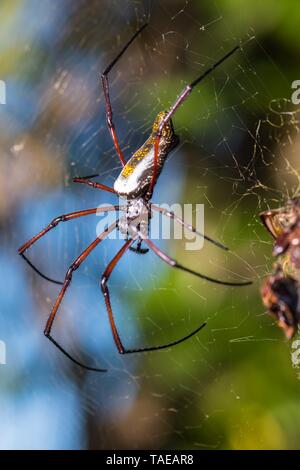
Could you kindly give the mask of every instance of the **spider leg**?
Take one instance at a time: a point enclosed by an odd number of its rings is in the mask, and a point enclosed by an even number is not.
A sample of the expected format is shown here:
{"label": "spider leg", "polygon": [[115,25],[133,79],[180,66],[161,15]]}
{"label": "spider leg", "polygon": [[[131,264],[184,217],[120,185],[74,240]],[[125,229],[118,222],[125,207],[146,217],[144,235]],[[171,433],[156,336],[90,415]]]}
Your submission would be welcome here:
{"label": "spider leg", "polygon": [[136,247],[134,247],[130,246],[129,249],[130,250],[138,254],[145,254],[150,250],[147,248],[143,248],[141,247],[142,243],[142,240],[140,239],[138,239],[138,242]]}
{"label": "spider leg", "polygon": [[135,39],[143,30],[147,25],[147,23],[140,27],[139,29],[131,38],[125,45],[119,53],[103,72],[101,76],[102,83],[104,94],[106,106],[106,117],[108,128],[112,137],[113,142],[118,155],[121,162],[122,166],[125,166],[126,162],[122,151],[119,144],[115,128],[115,125],[113,121],[113,115],[111,103],[110,99],[109,90],[108,74],[113,67],[118,61],[122,56],[130,45]]}
{"label": "spider leg", "polygon": [[177,345],[190,338],[200,331],[206,324],[205,322],[199,327],[195,330],[186,336],[170,343],[162,345],[150,347],[135,349],[126,349],[123,344],[120,338],[114,319],[110,298],[109,290],[107,286],[107,283],[112,272],[114,268],[118,262],[124,254],[131,246],[135,239],[129,239],[125,243],[106,268],[102,276],[101,283],[101,288],[103,293],[108,314],[111,328],[114,340],[119,353],[122,354],[127,354],[141,352],[148,352],[157,350],[164,349]]}
{"label": "spider leg", "polygon": [[134,252],[138,254],[144,254],[148,253],[149,249],[145,248],[137,247],[130,247],[129,249]]}
{"label": "spider leg", "polygon": [[76,178],[85,179],[92,179],[96,177],[98,177],[101,175],[97,174],[90,174],[92,175],[79,176]]}
{"label": "spider leg", "polygon": [[76,259],[71,265],[68,269],[65,278],[62,288],[58,296],[47,321],[44,331],[44,335],[65,355],[76,364],[88,370],[103,372],[107,371],[104,369],[99,369],[88,366],[78,361],[74,358],[63,348],[54,340],[50,333],[58,310],[66,292],[71,282],[74,270],[77,270],[87,257],[105,237],[117,227],[118,221],[112,224],[93,241]]}
{"label": "spider leg", "polygon": [[177,268],[192,274],[200,278],[208,281],[214,283],[223,285],[234,286],[244,286],[252,284],[252,281],[238,282],[232,282],[219,280],[200,273],[190,269],[180,264],[164,252],[158,247],[148,238],[140,232],[138,232],[139,236],[144,239],[145,242],[156,255],[171,267]]}
{"label": "spider leg", "polygon": [[43,229],[36,235],[28,241],[21,246],[18,250],[18,252],[33,270],[43,278],[51,282],[56,284],[63,285],[63,282],[55,280],[45,275],[25,256],[24,252],[48,232],[57,226],[60,222],[64,222],[75,219],[80,217],[98,213],[103,212],[117,210],[123,210],[122,206],[107,206],[107,207],[87,209],[86,210],[78,211],[63,215],[59,216],[54,219]]}
{"label": "spider leg", "polygon": [[48,281],[58,285],[62,285],[64,283],[61,281],[59,281],[52,278],[46,275],[35,266],[24,254],[25,253],[19,253],[20,255],[24,260],[39,276]]}
{"label": "spider leg", "polygon": [[206,322],[202,324],[196,329],[187,335],[179,339],[174,341],[167,344],[151,347],[142,348],[127,350],[124,351],[123,354],[127,354],[143,352],[149,352],[158,350],[167,349],[174,346],[179,344],[187,340],[197,334],[200,330],[206,326]]}
{"label": "spider leg", "polygon": [[148,192],[151,197],[153,189],[156,182],[158,171],[158,167],[159,145],[162,134],[163,129],[166,124],[189,95],[192,91],[194,87],[198,84],[211,73],[226,60],[238,50],[240,49],[240,46],[236,46],[224,56],[214,64],[201,75],[192,82],[185,87],[175,101],[164,118],[161,122],[157,134],[154,146],[154,160],[153,173],[151,181]]}
{"label": "spider leg", "polygon": [[209,242],[226,251],[229,251],[229,248],[219,242],[214,240],[198,231],[197,231],[195,227],[187,223],[182,219],[176,216],[174,212],[168,210],[155,205],[151,203],[151,208],[156,211],[159,212],[168,217],[175,220],[192,232],[202,237]]}
{"label": "spider leg", "polygon": [[80,183],[85,184],[94,188],[102,190],[113,193],[115,193],[115,191],[114,189],[100,183],[95,182],[90,180],[89,178],[95,177],[99,175],[92,175],[88,177],[74,177],[73,180],[74,183]]}

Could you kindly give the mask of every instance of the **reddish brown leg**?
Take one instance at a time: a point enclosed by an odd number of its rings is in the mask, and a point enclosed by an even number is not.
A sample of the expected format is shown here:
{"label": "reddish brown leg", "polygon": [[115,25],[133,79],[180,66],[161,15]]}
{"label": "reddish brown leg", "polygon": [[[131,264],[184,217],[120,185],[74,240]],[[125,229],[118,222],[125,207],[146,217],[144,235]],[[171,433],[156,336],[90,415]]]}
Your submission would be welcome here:
{"label": "reddish brown leg", "polygon": [[125,52],[130,45],[135,39],[142,31],[148,24],[144,24],[132,37],[125,45],[116,57],[104,71],[101,76],[104,94],[106,106],[106,118],[108,127],[116,150],[122,165],[125,166],[126,162],[123,154],[119,144],[113,120],[113,115],[111,103],[110,99],[109,90],[108,74],[113,67]]}
{"label": "reddish brown leg", "polygon": [[91,187],[94,188],[102,190],[104,190],[111,193],[115,193],[115,191],[114,189],[100,183],[95,182],[88,179],[89,178],[81,177],[76,177],[72,179],[74,183],[79,183],[86,184]]}
{"label": "reddish brown leg", "polygon": [[204,323],[190,334],[173,342],[167,344],[151,347],[142,348],[136,349],[126,349],[123,344],[121,340],[115,323],[112,309],[110,299],[109,291],[107,285],[110,276],[114,268],[120,259],[132,244],[135,240],[127,240],[123,246],[108,265],[102,277],[101,282],[101,288],[103,293],[108,314],[113,337],[119,353],[124,354],[153,351],[158,350],[169,348],[178,344],[190,338],[200,331],[207,323]]}
{"label": "reddish brown leg", "polygon": [[185,87],[175,101],[162,121],[158,130],[154,146],[154,164],[152,177],[148,192],[151,197],[156,182],[157,176],[158,161],[159,151],[159,144],[165,124],[169,121],[176,111],[182,104],[186,99],[192,91],[195,86],[199,84],[199,83],[239,49],[240,49],[240,46],[236,46],[201,75],[192,82]]}
{"label": "reddish brown leg", "polygon": [[75,359],[58,344],[50,335],[54,320],[60,305],[63,299],[67,289],[71,283],[73,272],[78,269],[87,257],[106,236],[116,228],[118,221],[112,224],[93,241],[76,259],[71,265],[67,271],[63,285],[50,314],[44,332],[45,336],[62,352],[70,359],[75,363],[80,366],[86,369],[96,371],[104,372],[104,369],[99,369],[90,367],[83,364],[79,362]]}
{"label": "reddish brown leg", "polygon": [[54,219],[42,230],[36,235],[28,241],[21,246],[18,250],[19,253],[23,258],[40,276],[49,281],[58,284],[62,285],[63,282],[52,279],[45,275],[33,265],[29,259],[23,253],[32,245],[41,238],[48,232],[57,226],[60,222],[64,222],[75,219],[80,217],[98,213],[103,212],[115,210],[121,210],[124,208],[121,206],[106,206],[108,207],[95,208],[78,211],[63,215],[59,216]]}
{"label": "reddish brown leg", "polygon": [[185,227],[192,232],[202,237],[209,242],[226,251],[230,250],[225,246],[219,242],[214,240],[198,231],[197,231],[195,227],[187,223],[182,219],[176,216],[175,213],[164,208],[162,208],[151,203],[151,209],[155,210],[155,211],[159,212],[168,217],[175,220],[183,226]]}
{"label": "reddish brown leg", "polygon": [[114,319],[111,305],[109,291],[107,285],[110,276],[114,268],[120,259],[127,250],[132,244],[134,241],[134,239],[130,240],[127,240],[123,246],[115,256],[109,264],[105,270],[102,276],[101,283],[101,288],[103,293],[108,314],[111,328],[113,335],[113,337],[119,353],[123,354],[125,351],[117,330]]}
{"label": "reddish brown leg", "polygon": [[202,279],[218,284],[230,286],[244,286],[252,284],[252,281],[238,282],[229,282],[216,279],[210,277],[190,269],[185,267],[180,264],[175,260],[165,253],[141,232],[138,232],[138,234],[153,251],[156,255],[171,267],[177,268],[184,271],[194,275]]}
{"label": "reddish brown leg", "polygon": [[122,166],[125,166],[126,162],[125,158],[119,144],[113,120],[113,115],[112,110],[109,93],[109,85],[107,76],[103,73],[101,77],[103,87],[106,105],[106,115],[107,123],[114,145],[117,153],[121,162]]}

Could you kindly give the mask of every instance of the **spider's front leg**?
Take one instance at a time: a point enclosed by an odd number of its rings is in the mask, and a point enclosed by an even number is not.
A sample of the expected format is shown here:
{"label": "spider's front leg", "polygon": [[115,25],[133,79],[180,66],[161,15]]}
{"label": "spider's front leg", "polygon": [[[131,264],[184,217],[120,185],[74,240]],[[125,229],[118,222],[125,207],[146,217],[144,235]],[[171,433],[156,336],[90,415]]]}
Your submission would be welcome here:
{"label": "spider's front leg", "polygon": [[240,46],[235,46],[235,47],[215,63],[202,74],[184,88],[166,114],[160,123],[156,136],[154,147],[153,167],[153,171],[151,180],[148,192],[149,194],[149,198],[152,196],[153,190],[157,180],[158,174],[159,145],[162,137],[164,128],[170,120],[177,110],[183,103],[187,98],[195,87],[238,50],[240,49]]}
{"label": "spider's front leg", "polygon": [[147,25],[147,22],[137,31],[125,45],[119,53],[106,69],[103,72],[101,76],[102,83],[105,100],[106,110],[106,119],[109,130],[117,153],[121,162],[122,166],[125,166],[126,162],[122,151],[119,144],[113,119],[113,114],[110,97],[109,90],[109,86],[108,75],[111,70],[128,48],[130,45],[136,38],[144,29]]}

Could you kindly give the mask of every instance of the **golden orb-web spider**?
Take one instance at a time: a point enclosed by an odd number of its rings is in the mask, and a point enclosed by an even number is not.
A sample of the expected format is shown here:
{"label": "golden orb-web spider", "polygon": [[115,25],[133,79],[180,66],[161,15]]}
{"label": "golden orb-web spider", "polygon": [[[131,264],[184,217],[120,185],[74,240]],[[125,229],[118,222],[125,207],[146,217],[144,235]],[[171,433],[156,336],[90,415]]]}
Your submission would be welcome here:
{"label": "golden orb-web spider", "polygon": [[[189,230],[201,236],[206,240],[225,250],[225,246],[205,235],[197,232],[196,228],[188,224],[173,213],[150,203],[154,187],[168,155],[179,143],[179,139],[174,130],[171,118],[193,89],[198,84],[217,67],[239,49],[238,45],[218,61],[199,77],[185,87],[168,111],[160,112],[155,119],[150,137],[146,141],[132,156],[127,163],[120,148],[115,128],[109,93],[108,74],[122,56],[129,46],[148,24],[144,24],[130,39],[111,63],[104,71],[101,76],[106,106],[106,115],[107,123],[117,153],[123,167],[122,171],[111,188],[91,180],[95,175],[87,177],[77,177],[72,180],[76,183],[83,183],[95,188],[110,192],[127,199],[125,206],[113,206],[88,209],[63,215],[56,218],[45,228],[19,248],[19,253],[36,272],[44,278],[52,282],[63,285],[52,309],[44,331],[45,336],[63,353],[76,364],[88,370],[104,372],[107,370],[87,366],[74,358],[54,340],[50,333],[58,310],[67,289],[71,282],[73,273],[80,266],[95,247],[111,232],[116,228],[126,235],[126,240],[124,244],[105,269],[101,281],[101,287],[104,297],[114,340],[119,353],[124,354],[164,349],[178,344],[193,336],[204,327],[204,323],[191,333],[173,342],[158,346],[135,349],[129,349],[125,348],[120,338],[114,319],[107,282],[115,266],[129,248],[143,255],[150,249],[162,260],[170,266],[185,271],[208,281],[229,286],[238,286],[249,285],[252,281],[238,282],[228,282],[215,279],[185,267],[170,257],[154,244],[148,237],[149,222],[153,211],[158,211],[169,218],[174,219]],[[27,249],[48,232],[59,224],[79,217],[112,210],[125,211],[124,215],[108,227],[78,256],[68,269],[63,282],[53,280],[39,271],[27,258],[24,254]],[[143,242],[147,245],[147,249],[141,247]],[[146,215],[147,222],[141,217]],[[131,246],[137,241],[136,248]]]}

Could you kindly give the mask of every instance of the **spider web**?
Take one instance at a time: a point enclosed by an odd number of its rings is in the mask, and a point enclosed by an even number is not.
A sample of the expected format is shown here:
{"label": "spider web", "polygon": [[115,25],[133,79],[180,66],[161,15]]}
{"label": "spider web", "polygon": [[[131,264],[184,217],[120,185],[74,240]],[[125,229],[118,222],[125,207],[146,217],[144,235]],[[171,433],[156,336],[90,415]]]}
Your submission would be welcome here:
{"label": "spider web", "polygon": [[[5,150],[3,164],[10,172],[0,185],[11,198],[2,208],[2,219],[8,224],[3,237],[13,266],[19,273],[18,283],[11,267],[12,299],[7,306],[11,318],[2,321],[6,341],[11,351],[11,361],[2,372],[13,393],[3,390],[7,421],[14,402],[18,403],[19,423],[34,418],[36,432],[24,441],[25,423],[3,442],[4,447],[52,448],[194,448],[297,447],[295,428],[288,421],[296,408],[299,385],[290,357],[290,348],[263,309],[259,294],[260,279],[272,269],[272,242],[258,221],[259,211],[279,207],[299,192],[299,113],[290,100],[291,83],[260,38],[260,22],[245,20],[242,33],[226,2],[200,8],[197,1],[155,2],[138,0],[121,2],[64,0],[60,6],[30,1],[30,9],[10,12],[16,23],[30,17],[28,29],[19,34],[20,61],[7,78],[9,103],[3,112],[7,133],[0,139]],[[54,326],[54,337],[80,360],[109,370],[107,374],[85,373],[71,364],[43,338],[42,330],[59,290],[15,260],[13,250],[59,214],[118,201],[108,194],[72,184],[73,176],[99,174],[98,180],[111,187],[121,168],[105,122],[105,105],[98,75],[142,22],[148,20],[149,27],[127,52],[110,75],[111,97],[120,144],[127,159],[146,140],[157,112],[168,108],[182,88],[239,42],[243,48],[196,89],[174,116],[174,126],[182,142],[169,157],[152,198],[155,203],[205,203],[205,232],[232,248],[228,254],[206,244],[201,252],[185,252],[183,241],[158,241],[158,245],[187,266],[214,277],[226,279],[253,278],[254,286],[237,288],[213,285],[171,269],[150,253],[142,257],[128,252],[116,267],[109,284],[116,322],[125,347],[134,348],[167,343],[184,336],[206,320],[207,326],[197,336],[175,348],[154,353],[120,356],[113,343],[100,287],[101,273],[120,247],[122,241],[107,239],[75,274]],[[30,260],[50,276],[62,280],[68,266],[95,237],[97,221],[91,216],[59,226],[30,249]],[[48,407],[52,415],[48,435],[39,435]],[[39,7],[44,20],[35,21],[30,14]],[[286,386],[290,392],[288,403],[284,403]],[[267,429],[275,435],[272,439],[267,435]]]}

